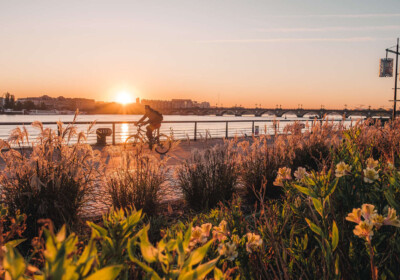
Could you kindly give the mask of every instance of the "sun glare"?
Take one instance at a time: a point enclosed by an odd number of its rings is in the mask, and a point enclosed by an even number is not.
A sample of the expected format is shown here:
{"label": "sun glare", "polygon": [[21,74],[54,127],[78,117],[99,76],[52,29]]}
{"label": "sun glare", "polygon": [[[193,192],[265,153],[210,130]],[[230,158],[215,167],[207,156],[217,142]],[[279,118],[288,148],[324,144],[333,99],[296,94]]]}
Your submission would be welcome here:
{"label": "sun glare", "polygon": [[117,102],[124,105],[127,104],[131,103],[133,102],[133,98],[131,94],[125,91],[121,92],[119,92],[116,97],[116,102]]}

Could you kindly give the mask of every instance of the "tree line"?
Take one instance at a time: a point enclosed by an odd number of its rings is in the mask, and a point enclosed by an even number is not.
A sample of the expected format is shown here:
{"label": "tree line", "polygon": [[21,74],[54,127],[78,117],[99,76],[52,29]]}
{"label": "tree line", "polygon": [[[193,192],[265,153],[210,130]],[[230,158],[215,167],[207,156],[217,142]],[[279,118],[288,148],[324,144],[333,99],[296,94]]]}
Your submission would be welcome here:
{"label": "tree line", "polygon": [[44,110],[48,109],[46,105],[42,102],[38,105],[31,101],[23,101],[25,102],[16,101],[14,95],[8,92],[3,95],[4,96],[3,103],[3,107],[4,109],[23,110],[23,109],[30,110],[36,110],[34,109]]}

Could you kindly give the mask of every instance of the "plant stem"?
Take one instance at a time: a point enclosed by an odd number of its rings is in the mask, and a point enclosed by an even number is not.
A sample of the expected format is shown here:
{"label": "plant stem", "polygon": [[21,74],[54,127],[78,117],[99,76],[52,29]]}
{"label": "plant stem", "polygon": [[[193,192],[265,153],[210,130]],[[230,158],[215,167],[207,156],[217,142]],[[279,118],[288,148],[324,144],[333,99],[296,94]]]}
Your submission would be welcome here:
{"label": "plant stem", "polygon": [[368,240],[368,244],[370,251],[370,261],[371,271],[371,275],[373,280],[378,280],[378,271],[374,264],[373,258],[374,256],[374,251],[370,240]]}

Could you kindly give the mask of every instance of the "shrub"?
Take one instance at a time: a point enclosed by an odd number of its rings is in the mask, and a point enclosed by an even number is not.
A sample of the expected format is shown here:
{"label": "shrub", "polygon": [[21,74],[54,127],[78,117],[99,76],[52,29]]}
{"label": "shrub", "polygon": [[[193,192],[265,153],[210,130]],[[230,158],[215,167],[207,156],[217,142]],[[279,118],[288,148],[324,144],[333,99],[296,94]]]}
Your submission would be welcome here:
{"label": "shrub", "polygon": [[185,161],[182,165],[178,167],[176,174],[179,188],[182,190],[184,197],[190,208],[199,211],[215,207],[218,202],[231,199],[235,189],[238,179],[238,173],[237,154],[233,149],[231,143],[224,143],[226,144],[216,146],[203,152],[195,151],[190,159]]}
{"label": "shrub", "polygon": [[[206,254],[213,242],[212,239],[198,248],[192,250],[190,247],[192,232],[191,226],[186,232],[179,231],[176,238],[172,238],[168,236],[159,241],[155,247],[149,242],[147,232],[149,227],[145,226],[137,235],[139,242],[132,239],[128,245],[128,249],[130,260],[142,268],[145,273],[147,279],[204,279],[208,274],[214,270],[219,258],[215,258],[207,262],[204,262]],[[141,254],[137,256],[134,250],[137,243]]]}
{"label": "shrub", "polygon": [[115,171],[106,177],[106,187],[107,191],[110,196],[113,207],[120,208],[134,207],[137,209],[143,209],[143,212],[149,215],[154,215],[157,211],[157,207],[161,196],[163,183],[167,180],[166,175],[168,171],[166,164],[166,159],[160,160],[149,154],[144,154],[142,145],[136,145],[133,150],[119,150],[119,154],[122,158],[120,165]]}
{"label": "shrub", "polygon": [[266,189],[265,197],[276,198],[282,194],[281,189],[273,185],[273,182],[276,176],[277,169],[287,163],[287,159],[285,155],[280,155],[274,145],[269,143],[267,137],[263,136],[253,139],[251,146],[248,141],[244,141],[239,144],[241,150],[240,152],[241,158],[240,162],[241,178],[246,189],[246,199],[249,204],[253,204],[256,200],[254,193],[254,191],[258,192],[264,185]]}
{"label": "shrub", "polygon": [[[1,156],[5,163],[5,167],[0,174],[1,193],[5,203],[9,208],[11,212],[20,211],[27,214],[27,229],[26,234],[30,239],[38,233],[37,219],[50,218],[57,229],[66,224],[73,226],[77,221],[79,215],[87,202],[94,199],[93,191],[99,178],[100,160],[100,152],[94,150],[84,142],[86,138],[85,133],[76,131],[76,127],[72,124],[64,129],[62,123],[58,123],[58,131],[43,127],[42,123],[36,122],[31,125],[40,130],[40,134],[36,141],[30,143],[25,129],[17,129],[13,131],[9,142],[1,141]],[[12,149],[11,144],[29,144],[32,150],[26,149]],[[75,143],[70,142],[73,138],[77,139]],[[88,134],[91,128],[89,126]]]}
{"label": "shrub", "polygon": [[281,135],[275,134],[273,141],[267,136],[263,135],[257,138],[253,138],[252,142],[246,141],[239,143],[241,159],[241,176],[245,187],[247,191],[246,197],[249,203],[254,203],[257,199],[256,194],[263,189],[264,198],[279,198],[282,194],[282,189],[276,187],[273,183],[277,174],[277,170],[281,167],[286,166],[290,167],[294,170],[301,166],[311,169],[322,169],[326,166],[331,164],[331,149],[337,147],[340,143],[339,139],[343,130],[342,124],[336,125],[326,119],[323,123],[319,123],[306,124],[302,133],[300,123],[296,122],[291,125],[287,125]]}

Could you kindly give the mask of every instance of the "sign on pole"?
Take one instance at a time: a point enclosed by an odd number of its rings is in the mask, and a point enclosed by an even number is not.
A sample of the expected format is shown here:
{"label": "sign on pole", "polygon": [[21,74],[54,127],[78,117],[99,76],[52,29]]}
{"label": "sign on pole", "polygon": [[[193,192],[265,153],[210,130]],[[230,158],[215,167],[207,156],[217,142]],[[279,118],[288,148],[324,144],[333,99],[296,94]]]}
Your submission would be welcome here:
{"label": "sign on pole", "polygon": [[380,60],[380,68],[379,77],[393,77],[393,58],[385,58]]}

